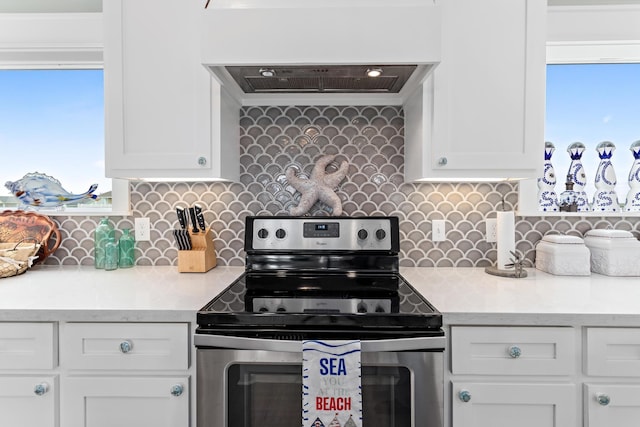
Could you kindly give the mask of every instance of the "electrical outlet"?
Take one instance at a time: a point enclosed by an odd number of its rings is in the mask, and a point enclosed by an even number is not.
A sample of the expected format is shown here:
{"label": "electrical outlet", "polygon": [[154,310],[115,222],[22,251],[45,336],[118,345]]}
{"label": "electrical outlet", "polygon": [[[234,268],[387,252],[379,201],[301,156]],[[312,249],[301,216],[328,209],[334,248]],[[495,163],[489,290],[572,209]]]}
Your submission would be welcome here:
{"label": "electrical outlet", "polygon": [[446,224],[445,220],[432,220],[432,242],[440,242],[446,240]]}
{"label": "electrical outlet", "polygon": [[134,222],[135,234],[135,240],[139,242],[144,241],[150,241],[150,222],[149,218],[135,218]]}
{"label": "electrical outlet", "polygon": [[497,242],[497,219],[495,218],[487,218],[486,221],[486,241],[490,243]]}

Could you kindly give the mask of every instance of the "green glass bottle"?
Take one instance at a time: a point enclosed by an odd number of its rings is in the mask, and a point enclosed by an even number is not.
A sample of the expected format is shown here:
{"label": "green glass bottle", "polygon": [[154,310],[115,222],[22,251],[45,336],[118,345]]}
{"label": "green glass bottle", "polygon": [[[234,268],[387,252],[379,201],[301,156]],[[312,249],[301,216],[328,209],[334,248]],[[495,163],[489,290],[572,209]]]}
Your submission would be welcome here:
{"label": "green glass bottle", "polygon": [[101,269],[105,269],[105,247],[110,238],[115,238],[115,231],[106,217],[101,219],[100,223],[96,228],[94,234],[94,260],[95,268]]}
{"label": "green glass bottle", "polygon": [[119,240],[118,247],[119,245],[119,268],[129,268],[134,266],[135,262],[135,241],[134,237],[130,233],[130,229],[124,228],[122,231],[122,235]]}
{"label": "green glass bottle", "polygon": [[104,266],[105,270],[114,270],[118,268],[118,261],[119,255],[118,244],[115,240],[115,238],[110,237],[107,242],[105,246],[105,259]]}

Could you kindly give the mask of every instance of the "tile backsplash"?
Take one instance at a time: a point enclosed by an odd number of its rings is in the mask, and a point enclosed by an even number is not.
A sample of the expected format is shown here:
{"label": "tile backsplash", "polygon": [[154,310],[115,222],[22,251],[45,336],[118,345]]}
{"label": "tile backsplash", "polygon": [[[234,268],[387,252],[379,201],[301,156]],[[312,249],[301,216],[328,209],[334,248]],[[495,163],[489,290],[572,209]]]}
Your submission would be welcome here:
{"label": "tile backsplash", "polygon": [[[349,172],[336,191],[343,204],[344,215],[394,215],[400,217],[401,265],[428,267],[436,266],[481,267],[494,264],[496,257],[495,243],[485,241],[485,220],[504,204],[509,210],[517,207],[517,183],[405,183],[403,179],[404,157],[404,119],[401,107],[296,106],[292,107],[244,107],[240,112],[240,183],[164,183],[134,182],[130,183],[133,217],[114,217],[110,219],[117,229],[132,228],[134,217],[148,217],[151,221],[151,242],[136,242],[137,265],[176,265],[177,254],[171,230],[178,227],[175,207],[199,203],[203,208],[206,221],[213,228],[218,265],[244,265],[244,218],[249,215],[284,215],[298,203],[299,195],[287,182],[285,175],[287,168],[295,168],[302,177],[309,176],[316,160],[324,154],[333,154],[337,158],[326,170],[335,170],[343,160],[349,163]],[[637,236],[640,229],[640,218],[560,217],[520,217],[516,219],[516,247],[533,263],[536,244],[545,233],[558,232],[582,236],[588,229],[613,227],[633,231]],[[93,233],[99,217],[53,217],[64,236],[60,247],[45,264],[93,265]],[[446,240],[438,243],[431,242],[431,222],[443,218],[446,222]],[[310,215],[331,215],[328,207],[318,202],[310,211]]]}

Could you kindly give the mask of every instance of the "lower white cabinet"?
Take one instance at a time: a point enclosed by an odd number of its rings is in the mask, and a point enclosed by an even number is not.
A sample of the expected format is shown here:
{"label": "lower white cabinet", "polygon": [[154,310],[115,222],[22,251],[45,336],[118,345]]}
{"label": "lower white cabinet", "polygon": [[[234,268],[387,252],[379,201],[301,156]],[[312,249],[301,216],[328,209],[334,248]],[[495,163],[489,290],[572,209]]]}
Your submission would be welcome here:
{"label": "lower white cabinet", "polygon": [[57,367],[57,324],[53,322],[0,322],[0,426],[41,427],[59,427],[58,409],[59,391],[58,376],[55,371]]}
{"label": "lower white cabinet", "polygon": [[0,427],[114,427],[190,427],[190,380],[189,323],[127,322],[0,322]]}
{"label": "lower white cabinet", "polygon": [[16,376],[0,375],[0,426],[43,427],[58,427],[58,401],[59,391],[57,377],[46,375],[24,375]]}
{"label": "lower white cabinet", "polygon": [[634,427],[640,425],[640,328],[633,328],[591,327],[586,329],[586,340],[585,375],[587,375],[584,388],[585,422],[585,427]]}
{"label": "lower white cabinet", "polygon": [[640,384],[615,385],[613,384],[586,384],[584,392],[586,415],[585,427],[637,427],[640,423]]}
{"label": "lower white cabinet", "polygon": [[575,329],[570,327],[516,327],[494,326],[452,326],[450,330],[451,344],[451,403],[452,427],[567,427],[577,427],[579,398],[574,376],[576,369],[575,339],[576,335]]}
{"label": "lower white cabinet", "polygon": [[116,376],[114,377],[68,377],[63,379],[62,417],[65,427],[139,427],[143,426],[164,427],[189,427],[189,380],[188,376],[178,377],[144,377]]}
{"label": "lower white cabinet", "polygon": [[[190,388],[188,372],[189,362],[189,325],[185,323],[97,323],[79,322],[75,323],[62,323],[60,327],[60,364],[67,373],[61,380],[61,418],[65,427],[135,427],[144,426],[189,427]],[[180,374],[168,376],[168,372]]]}
{"label": "lower white cabinet", "polygon": [[561,427],[576,426],[576,388],[573,384],[509,383],[453,382],[452,387],[453,394],[452,407],[452,427],[483,427],[487,426],[496,427]]}

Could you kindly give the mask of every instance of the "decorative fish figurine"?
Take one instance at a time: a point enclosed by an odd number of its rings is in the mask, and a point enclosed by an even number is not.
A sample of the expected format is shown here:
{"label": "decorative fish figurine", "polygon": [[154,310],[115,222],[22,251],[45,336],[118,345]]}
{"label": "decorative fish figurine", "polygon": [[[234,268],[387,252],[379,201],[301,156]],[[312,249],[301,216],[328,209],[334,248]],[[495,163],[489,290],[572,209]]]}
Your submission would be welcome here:
{"label": "decorative fish figurine", "polygon": [[97,200],[98,196],[93,194],[97,188],[99,184],[92,184],[87,192],[80,194],[72,194],[65,190],[57,179],[41,173],[36,172],[26,174],[23,178],[15,182],[9,181],[5,183],[5,187],[24,205],[38,207],[56,207],[67,203],[76,201],[87,198]]}

